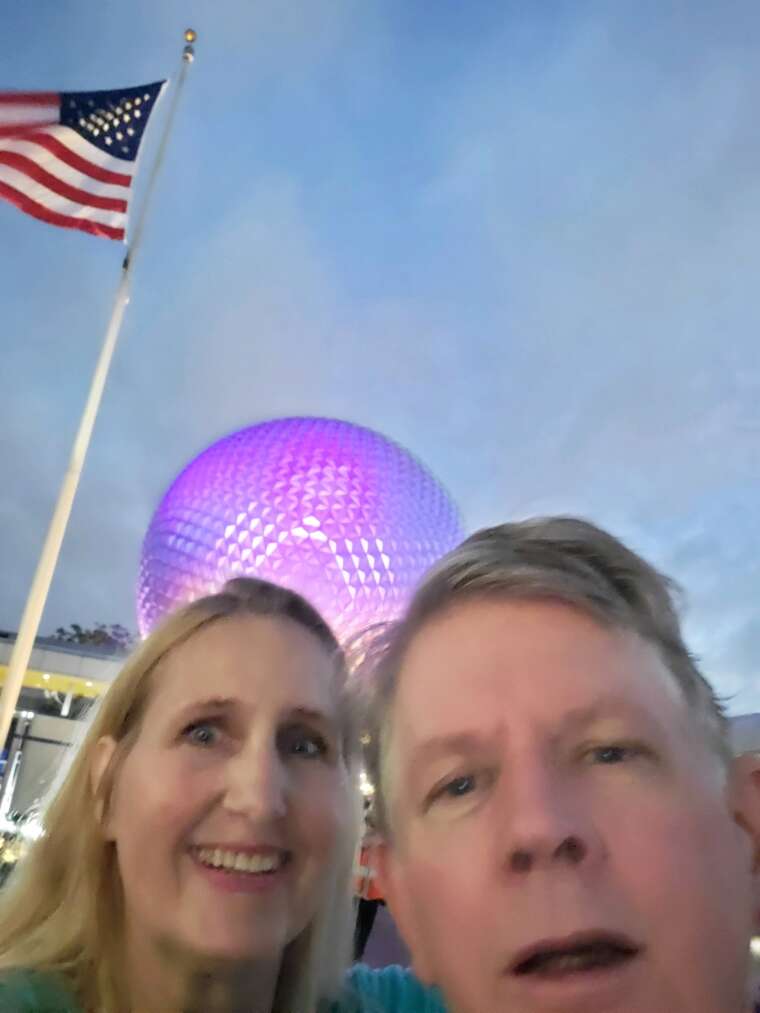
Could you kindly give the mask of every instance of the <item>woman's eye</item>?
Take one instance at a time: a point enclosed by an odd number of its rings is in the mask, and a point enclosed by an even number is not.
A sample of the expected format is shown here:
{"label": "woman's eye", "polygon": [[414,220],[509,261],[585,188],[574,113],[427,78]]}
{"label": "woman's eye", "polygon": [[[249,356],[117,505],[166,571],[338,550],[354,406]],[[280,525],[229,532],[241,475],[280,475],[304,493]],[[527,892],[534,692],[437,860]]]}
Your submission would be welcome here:
{"label": "woman's eye", "polygon": [[282,737],[282,746],[287,755],[294,756],[305,759],[316,759],[325,756],[328,752],[329,747],[325,737],[318,733],[299,729],[293,729],[285,732]]}
{"label": "woman's eye", "polygon": [[221,733],[219,728],[214,724],[210,722],[198,722],[189,726],[183,731],[182,735],[185,740],[193,745],[204,747],[209,747],[215,745],[218,741]]}
{"label": "woman's eye", "polygon": [[309,757],[321,756],[325,751],[325,747],[323,742],[314,738],[303,738],[295,741],[292,750],[294,754]]}

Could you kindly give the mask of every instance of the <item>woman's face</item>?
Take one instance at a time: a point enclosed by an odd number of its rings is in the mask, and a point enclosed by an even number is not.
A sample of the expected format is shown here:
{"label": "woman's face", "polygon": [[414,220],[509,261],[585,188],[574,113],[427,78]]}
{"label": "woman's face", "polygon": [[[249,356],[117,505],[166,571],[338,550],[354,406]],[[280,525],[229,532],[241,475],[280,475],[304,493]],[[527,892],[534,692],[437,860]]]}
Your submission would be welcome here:
{"label": "woman's face", "polygon": [[[124,891],[128,936],[133,940],[147,940],[202,956],[225,959],[276,956],[305,928],[315,911],[340,832],[346,832],[347,775],[342,757],[330,653],[313,634],[289,619],[247,616],[216,620],[170,651],[154,672],[154,685],[135,743],[118,772],[106,820],[107,835],[114,841]],[[102,740],[102,756],[106,759],[113,743]]]}

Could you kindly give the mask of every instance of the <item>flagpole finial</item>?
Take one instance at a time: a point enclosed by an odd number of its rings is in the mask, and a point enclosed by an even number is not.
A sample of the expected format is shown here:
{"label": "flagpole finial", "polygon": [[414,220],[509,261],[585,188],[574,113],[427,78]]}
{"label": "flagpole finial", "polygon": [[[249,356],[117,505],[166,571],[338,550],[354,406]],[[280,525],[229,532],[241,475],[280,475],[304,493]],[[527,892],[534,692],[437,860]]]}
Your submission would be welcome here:
{"label": "flagpole finial", "polygon": [[195,53],[193,42],[194,44],[197,39],[197,33],[191,28],[187,28],[184,33],[184,39],[186,44],[183,50],[183,60],[189,63],[193,61]]}

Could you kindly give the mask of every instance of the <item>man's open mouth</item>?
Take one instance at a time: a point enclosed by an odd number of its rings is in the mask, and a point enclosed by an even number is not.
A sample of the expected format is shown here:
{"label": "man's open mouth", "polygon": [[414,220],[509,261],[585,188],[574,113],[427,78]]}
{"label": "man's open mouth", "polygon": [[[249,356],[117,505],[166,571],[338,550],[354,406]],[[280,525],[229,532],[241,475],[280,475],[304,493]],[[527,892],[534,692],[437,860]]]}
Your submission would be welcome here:
{"label": "man's open mouth", "polygon": [[622,935],[601,932],[579,934],[558,940],[539,943],[522,951],[510,967],[510,973],[519,976],[552,979],[619,967],[635,958],[642,951],[640,947]]}

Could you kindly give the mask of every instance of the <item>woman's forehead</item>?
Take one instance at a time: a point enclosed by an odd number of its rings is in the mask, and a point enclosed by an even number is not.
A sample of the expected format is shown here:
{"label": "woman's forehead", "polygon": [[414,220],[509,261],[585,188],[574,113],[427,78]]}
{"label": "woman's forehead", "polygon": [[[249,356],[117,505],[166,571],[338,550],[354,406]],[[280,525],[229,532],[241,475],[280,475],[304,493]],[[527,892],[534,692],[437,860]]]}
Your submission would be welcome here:
{"label": "woman's forehead", "polygon": [[184,641],[167,652],[154,671],[153,703],[171,707],[195,699],[212,698],[238,699],[242,703],[270,702],[279,706],[289,705],[334,711],[334,661],[331,653],[314,634],[289,619],[244,615],[215,620],[192,634]]}

